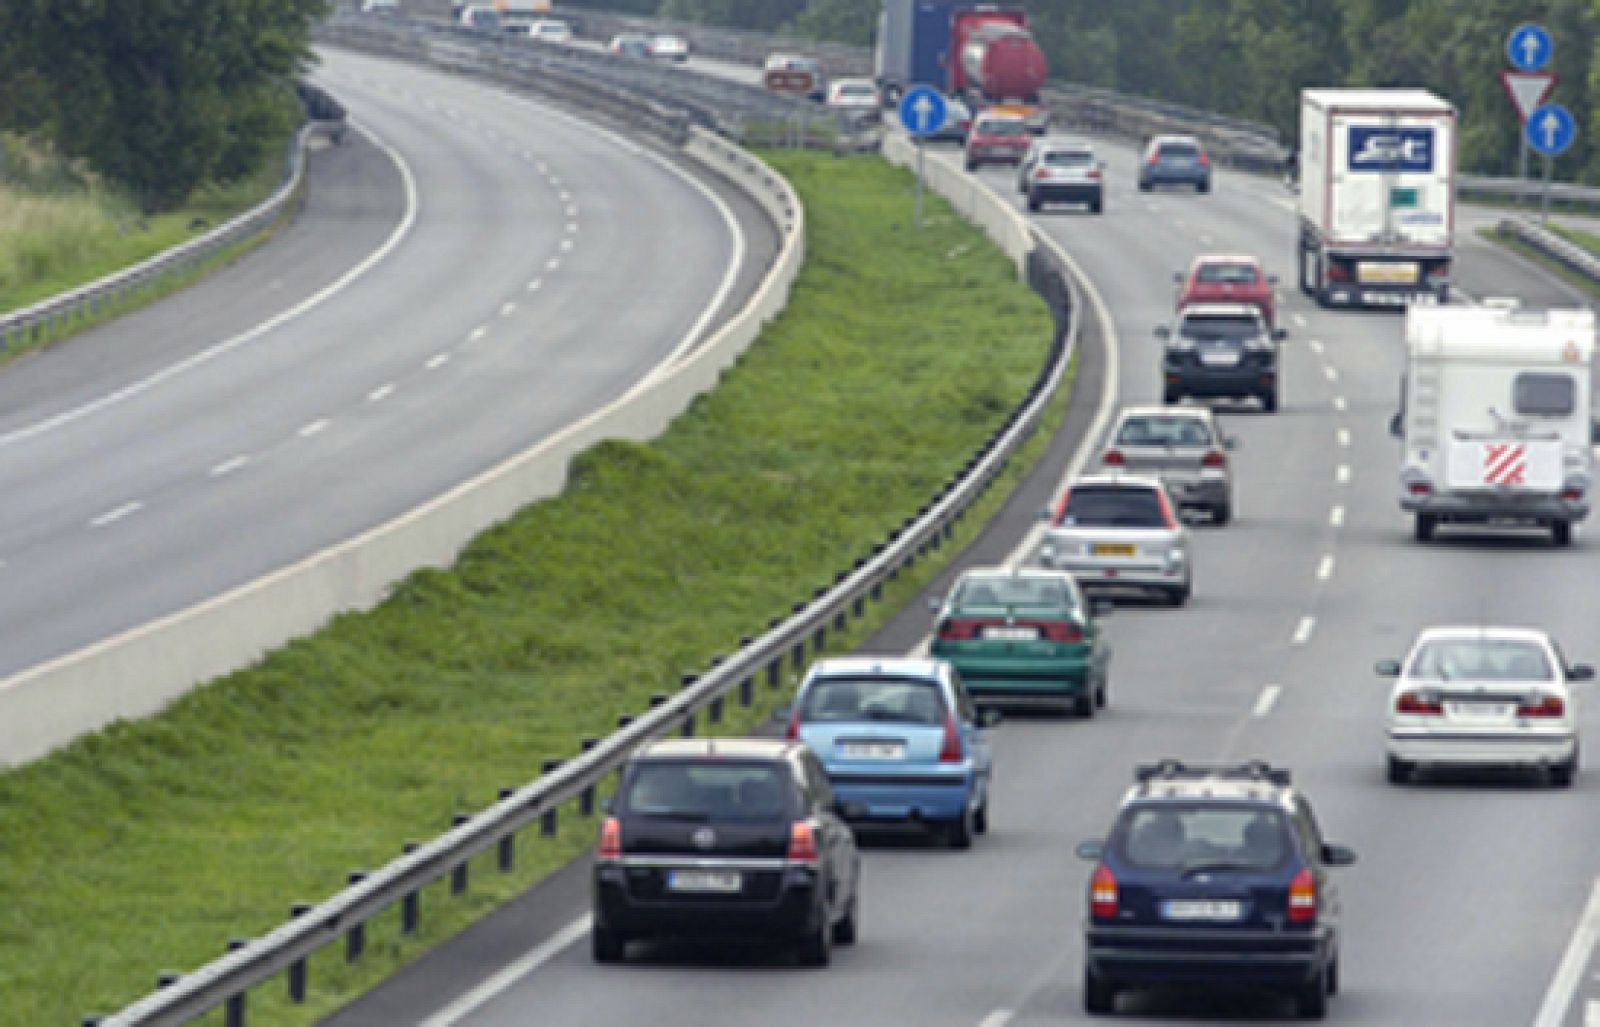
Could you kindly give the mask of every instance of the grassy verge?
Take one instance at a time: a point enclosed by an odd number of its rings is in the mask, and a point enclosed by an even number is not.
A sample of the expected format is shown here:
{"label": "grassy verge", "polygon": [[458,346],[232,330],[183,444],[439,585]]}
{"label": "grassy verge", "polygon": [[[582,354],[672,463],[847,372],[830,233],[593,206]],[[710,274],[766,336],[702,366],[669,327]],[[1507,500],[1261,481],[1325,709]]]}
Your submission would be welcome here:
{"label": "grassy verge", "polygon": [[[937,199],[927,228],[911,227],[910,177],[875,160],[783,153],[770,157],[801,191],[810,219],[808,260],[787,309],[724,381],[653,444],[606,443],[580,457],[564,495],[533,506],[473,542],[452,570],[415,573],[375,612],[349,616],[190,696],[154,721],[119,725],[0,780],[0,1024],[62,1023],[116,1008],[149,990],[159,969],[195,967],[218,955],[229,937],[262,933],[283,919],[289,901],[318,901],[342,887],[347,870],[381,866],[408,841],[444,830],[454,813],[487,806],[498,788],[532,780],[543,757],[571,755],[581,735],[604,734],[629,712],[811,593],[920,504],[1022,396],[1045,356],[1051,319],[1007,261]],[[401,939],[392,913],[373,925],[366,959],[348,968],[335,945],[312,965],[312,1002],[290,1008],[278,986],[251,997],[252,1024],[307,1024],[590,845],[592,826],[568,815],[555,839],[521,838],[517,871],[502,876],[480,859],[468,896],[425,895],[422,935]],[[968,538],[1042,448],[1063,411],[1058,403],[1043,431],[961,531]],[[929,562],[898,580],[846,647],[888,616],[935,567]],[[766,714],[759,705],[728,726],[741,731]]]}
{"label": "grassy verge", "polygon": [[[1502,233],[1492,226],[1478,229],[1480,236],[1515,252],[1561,278],[1591,296],[1600,297],[1600,287],[1594,282],[1511,235]],[[1551,224],[1550,229],[1600,256],[1600,236]]]}

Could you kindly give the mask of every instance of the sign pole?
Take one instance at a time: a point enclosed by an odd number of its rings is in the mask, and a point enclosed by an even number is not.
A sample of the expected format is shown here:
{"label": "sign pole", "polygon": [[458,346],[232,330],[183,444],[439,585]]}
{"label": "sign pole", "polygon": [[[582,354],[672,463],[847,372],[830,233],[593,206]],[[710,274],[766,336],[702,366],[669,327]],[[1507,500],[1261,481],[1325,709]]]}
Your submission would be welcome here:
{"label": "sign pole", "polygon": [[1519,134],[1520,145],[1518,181],[1525,187],[1528,182],[1528,168],[1530,147],[1525,132]]}
{"label": "sign pole", "polygon": [[1542,223],[1547,227],[1549,222],[1549,200],[1552,176],[1553,156],[1546,153],[1544,157],[1544,171],[1542,195],[1541,214]]}
{"label": "sign pole", "polygon": [[920,229],[923,223],[924,162],[925,145],[923,139],[918,135],[915,143],[917,150],[917,177],[915,199],[915,226]]}

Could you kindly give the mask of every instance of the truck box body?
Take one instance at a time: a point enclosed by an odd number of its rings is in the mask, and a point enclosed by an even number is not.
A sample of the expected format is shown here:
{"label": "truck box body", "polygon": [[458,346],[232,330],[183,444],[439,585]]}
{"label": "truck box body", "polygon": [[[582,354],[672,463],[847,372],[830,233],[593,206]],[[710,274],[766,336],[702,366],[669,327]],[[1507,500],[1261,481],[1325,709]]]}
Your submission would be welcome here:
{"label": "truck box body", "polygon": [[954,57],[952,53],[952,21],[956,12],[976,7],[979,0],[885,0],[880,13],[875,51],[875,75],[881,88],[891,95],[897,95],[913,85],[926,85],[943,91],[948,90]]}
{"label": "truck box body", "polygon": [[1301,102],[1299,215],[1302,288],[1324,302],[1382,303],[1402,301],[1418,293],[1446,293],[1454,240],[1456,113],[1451,103],[1420,89],[1305,89]]}
{"label": "truck box body", "polygon": [[1586,309],[1535,311],[1482,307],[1420,305],[1407,311],[1408,356],[1401,411],[1393,424],[1402,439],[1401,508],[1418,516],[1417,537],[1427,539],[1438,523],[1516,521],[1549,525],[1562,541],[1571,524],[1587,515],[1592,487],[1591,414],[1591,369],[1595,340],[1594,313]]}

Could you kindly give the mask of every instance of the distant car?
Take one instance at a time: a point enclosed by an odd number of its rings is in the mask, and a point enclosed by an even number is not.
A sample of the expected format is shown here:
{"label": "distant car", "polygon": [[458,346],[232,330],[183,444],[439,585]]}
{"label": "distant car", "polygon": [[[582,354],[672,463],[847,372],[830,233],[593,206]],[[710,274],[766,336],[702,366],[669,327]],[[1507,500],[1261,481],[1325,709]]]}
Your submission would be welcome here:
{"label": "distant car", "polygon": [[1178,308],[1201,302],[1236,302],[1253,304],[1258,307],[1269,326],[1276,325],[1274,287],[1278,280],[1276,276],[1267,274],[1258,258],[1251,256],[1203,255],[1195,258],[1186,274],[1180,272],[1173,277],[1180,287],[1176,304]]}
{"label": "distant car", "polygon": [[1157,326],[1155,336],[1165,342],[1162,363],[1162,393],[1165,404],[1175,404],[1185,397],[1208,398],[1257,399],[1266,413],[1276,412],[1280,405],[1279,342],[1287,336],[1286,330],[1269,327],[1257,306],[1235,303],[1198,303],[1182,308],[1172,326]]}
{"label": "distant car", "polygon": [[570,24],[560,19],[538,19],[527,25],[527,37],[534,42],[555,45],[569,45],[574,42],[575,36]]}
{"label": "distant car", "polygon": [[461,10],[457,22],[463,27],[477,31],[488,32],[503,32],[503,20],[499,11],[489,5],[467,4]]}
{"label": "distant car", "polygon": [[1086,592],[1128,589],[1158,593],[1173,605],[1182,606],[1191,598],[1193,584],[1189,534],[1158,477],[1111,473],[1086,475],[1074,479],[1053,508],[1044,512],[1048,522],[1037,553],[1042,566],[1069,571]]}
{"label": "distant car", "polygon": [[971,110],[962,98],[953,94],[945,96],[946,117],[940,128],[926,136],[927,140],[940,142],[953,141],[964,145],[971,128],[972,120]]}
{"label": "distant car", "polygon": [[878,113],[882,111],[882,101],[880,93],[874,81],[868,78],[840,78],[832,81],[829,86],[825,103],[829,107],[840,111]]}
{"label": "distant car", "polygon": [[1233,479],[1228,452],[1236,446],[1233,439],[1224,435],[1211,409],[1197,406],[1141,406],[1122,409],[1112,428],[1099,462],[1106,471],[1125,471],[1158,477],[1171,500],[1180,507],[1205,510],[1217,526],[1227,524],[1234,514]]}
{"label": "distant car", "polygon": [[763,86],[771,91],[801,96],[820,102],[827,98],[827,79],[819,60],[809,56],[775,52],[767,57],[763,66]]}
{"label": "distant car", "polygon": [[1170,760],[1137,769],[1136,782],[1125,794],[1108,836],[1078,845],[1078,856],[1096,863],[1087,888],[1083,1006],[1091,1014],[1113,1013],[1119,992],[1169,986],[1269,989],[1289,994],[1302,1017],[1321,1019],[1339,985],[1342,903],[1329,869],[1355,863],[1354,851],[1325,841],[1306,795],[1292,786],[1290,773],[1258,761],[1235,766],[1199,766]]}
{"label": "distant car", "polygon": [[611,810],[601,826],[593,871],[592,958],[601,963],[622,961],[628,942],[637,939],[781,940],[796,944],[803,964],[828,965],[832,943],[854,943],[858,924],[860,861],[852,831],[835,810],[831,787],[817,758],[802,745],[785,740],[720,738],[658,740],[635,754],[625,765]]}
{"label": "distant car", "polygon": [[401,13],[401,6],[398,0],[361,0],[360,9],[361,14],[397,15]]}
{"label": "distant car", "polygon": [[683,36],[672,33],[660,32],[648,35],[648,46],[649,54],[652,58],[680,63],[687,61],[690,55],[690,44]]}
{"label": "distant car", "polygon": [[642,59],[650,57],[649,42],[648,37],[642,33],[621,33],[612,37],[607,48],[610,53],[617,56]]}
{"label": "distant car", "polygon": [[987,164],[998,163],[1016,166],[1020,164],[1033,138],[1025,121],[1019,117],[983,113],[975,118],[965,144],[965,167],[969,172]]}
{"label": "distant car", "polygon": [[975,700],[1066,707],[1085,719],[1107,703],[1112,650],[1096,619],[1106,610],[1090,606],[1069,573],[1040,568],[974,568],[963,573],[943,600],[932,601],[938,620],[929,653],[952,663]]}
{"label": "distant car", "polygon": [[1391,692],[1388,717],[1387,774],[1390,783],[1406,783],[1423,766],[1481,767],[1504,766],[1544,770],[1554,785],[1568,787],[1577,776],[1580,761],[1577,715],[1569,682],[1591,680],[1595,672],[1587,665],[1569,665],[1553,639],[1542,630],[1497,626],[1437,626],[1420,632],[1404,661],[1384,660],[1376,668],[1380,675],[1397,678]]}
{"label": "distant car", "polygon": [[787,730],[788,737],[804,742],[822,761],[835,792],[855,820],[866,823],[922,825],[942,832],[951,848],[969,848],[974,835],[987,832],[992,756],[984,728],[999,721],[997,710],[978,710],[955,668],[946,660],[906,657],[855,657],[826,658],[813,664],[799,687]]}
{"label": "distant car", "polygon": [[1019,166],[1018,189],[1026,198],[1028,209],[1037,213],[1048,203],[1085,204],[1091,213],[1101,213],[1104,208],[1104,161],[1097,159],[1091,144],[1082,140],[1038,139],[1032,143]]}
{"label": "distant car", "polygon": [[1211,187],[1211,167],[1209,157],[1202,143],[1194,136],[1170,135],[1152,138],[1143,151],[1138,177],[1138,189],[1149,192],[1156,185],[1191,185],[1198,193],[1208,193]]}

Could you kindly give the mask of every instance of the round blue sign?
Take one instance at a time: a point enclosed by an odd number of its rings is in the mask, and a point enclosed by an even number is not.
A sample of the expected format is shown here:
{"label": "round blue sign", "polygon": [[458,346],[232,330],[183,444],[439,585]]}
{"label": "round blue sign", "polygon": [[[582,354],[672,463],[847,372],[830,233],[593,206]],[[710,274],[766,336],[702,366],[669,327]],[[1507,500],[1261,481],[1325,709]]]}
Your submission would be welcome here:
{"label": "round blue sign", "polygon": [[1546,66],[1553,54],[1553,43],[1549,32],[1539,24],[1525,23],[1514,28],[1507,38],[1506,51],[1509,60],[1516,69],[1523,71],[1534,71]]}
{"label": "round blue sign", "polygon": [[1559,154],[1570,147],[1576,136],[1576,122],[1569,110],[1560,104],[1544,104],[1534,110],[1528,117],[1524,131],[1529,145],[1537,152],[1547,155]]}
{"label": "round blue sign", "polygon": [[925,136],[937,131],[944,125],[948,111],[948,107],[944,98],[936,89],[923,85],[918,85],[907,90],[901,100],[898,110],[900,120],[907,132],[914,136]]}

